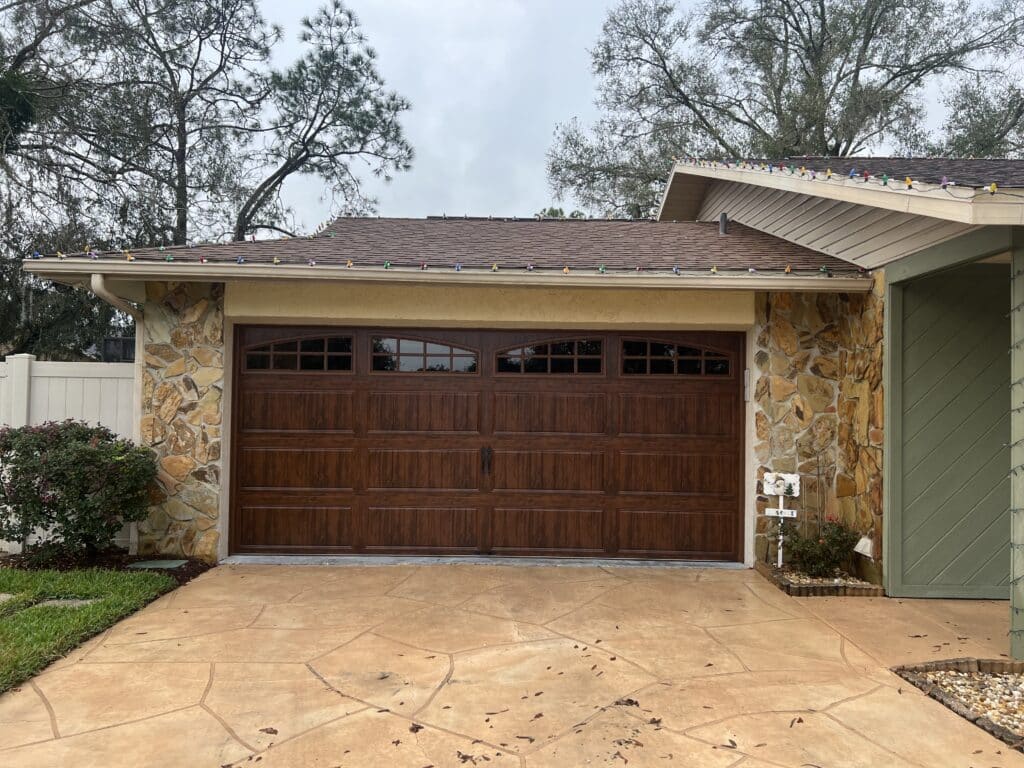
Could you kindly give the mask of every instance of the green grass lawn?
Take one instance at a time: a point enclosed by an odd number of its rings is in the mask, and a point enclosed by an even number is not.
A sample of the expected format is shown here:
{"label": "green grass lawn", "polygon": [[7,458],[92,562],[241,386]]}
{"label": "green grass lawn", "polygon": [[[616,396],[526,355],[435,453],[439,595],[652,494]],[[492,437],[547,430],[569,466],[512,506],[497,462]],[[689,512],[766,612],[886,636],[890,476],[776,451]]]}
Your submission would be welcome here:
{"label": "green grass lawn", "polygon": [[[163,574],[148,572],[126,572],[105,570],[39,571],[0,568],[0,593],[14,594],[14,598],[0,604],[0,693],[27,679],[80,644],[175,587],[175,580]],[[93,603],[77,607],[36,605],[42,601],[62,598],[97,600]]]}

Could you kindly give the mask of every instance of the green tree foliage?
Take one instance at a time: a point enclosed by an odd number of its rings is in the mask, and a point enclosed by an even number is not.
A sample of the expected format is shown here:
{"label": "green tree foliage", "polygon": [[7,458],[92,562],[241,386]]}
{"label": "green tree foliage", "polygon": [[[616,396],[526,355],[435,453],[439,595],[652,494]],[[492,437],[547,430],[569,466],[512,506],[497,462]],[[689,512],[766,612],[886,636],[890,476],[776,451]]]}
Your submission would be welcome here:
{"label": "green tree foliage", "polygon": [[567,215],[562,207],[558,207],[550,206],[543,209],[535,215],[539,218],[563,219],[567,218],[572,219],[585,219],[586,215],[583,211],[577,210],[573,210]]}
{"label": "green tree foliage", "polygon": [[32,537],[40,537],[34,544],[59,546],[94,553],[108,545],[124,523],[143,519],[147,512],[150,485],[156,476],[156,461],[152,451],[118,438],[106,428],[72,421],[0,430],[0,538],[25,544]]}
{"label": "green tree foliage", "polygon": [[888,141],[903,147],[925,144],[921,124],[926,86],[945,77],[991,68],[993,57],[1018,48],[1024,32],[1024,1],[1011,0],[711,0],[687,12],[670,0],[623,0],[609,13],[591,56],[602,118],[589,128],[572,121],[558,127],[548,157],[548,175],[556,196],[572,193],[583,205],[606,214],[648,214],[656,208],[671,156],[781,157],[805,154],[843,156],[857,154]]}
{"label": "green tree foliage", "polygon": [[71,292],[19,276],[16,262],[35,249],[79,251],[87,246],[124,248],[250,237],[267,232],[297,233],[294,213],[283,204],[280,193],[287,180],[304,174],[326,189],[337,211],[370,211],[376,203],[362,193],[361,181],[365,173],[386,177],[409,167],[413,155],[399,122],[409,103],[386,86],[355,16],[338,0],[332,0],[302,23],[300,56],[278,67],[273,54],[284,33],[264,20],[253,0],[0,0],[0,211],[7,211],[16,231],[0,233],[0,288],[7,297],[28,297],[1,309],[0,352],[37,350],[30,338],[64,339],[58,329],[68,315],[83,312],[80,335],[58,346],[64,356],[80,355],[105,317],[111,324],[98,335],[110,335],[122,319]]}

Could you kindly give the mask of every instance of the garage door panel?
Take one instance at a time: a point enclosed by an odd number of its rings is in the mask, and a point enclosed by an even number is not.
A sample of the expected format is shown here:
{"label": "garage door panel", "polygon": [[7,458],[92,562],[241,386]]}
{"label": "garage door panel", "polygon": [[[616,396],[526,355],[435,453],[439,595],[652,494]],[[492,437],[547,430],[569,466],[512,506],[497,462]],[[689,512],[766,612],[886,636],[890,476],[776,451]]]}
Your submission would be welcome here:
{"label": "garage door panel", "polygon": [[319,548],[328,547],[352,550],[354,542],[353,508],[346,506],[271,506],[243,504],[240,509],[241,543],[246,546],[261,547],[276,549],[295,548]]}
{"label": "garage door panel", "polygon": [[494,552],[585,551],[596,553],[604,551],[605,539],[603,520],[605,515],[601,508],[578,509],[499,506],[493,510],[492,547]]}
{"label": "garage door panel", "polygon": [[353,490],[358,476],[354,450],[337,448],[281,447],[241,447],[238,452],[236,471],[239,475],[239,485],[242,490],[269,490],[282,489],[348,491]]}
{"label": "garage door panel", "polygon": [[738,459],[735,455],[702,453],[698,454],[667,452],[622,452],[618,462],[620,468],[619,493],[658,493],[688,495],[723,494],[731,497],[735,494]]}
{"label": "garage door panel", "polygon": [[734,393],[712,393],[703,392],[676,395],[656,394],[623,394],[619,395],[620,419],[619,433],[624,435],[731,438],[734,432],[736,402]]}
{"label": "garage door panel", "polygon": [[479,488],[480,455],[478,450],[440,448],[436,449],[371,449],[367,452],[366,485],[368,491],[387,490],[417,490],[426,491],[475,490]]}
{"label": "garage door panel", "polygon": [[641,556],[669,555],[714,558],[729,558],[734,549],[733,544],[736,534],[736,517],[734,511],[724,512],[681,512],[657,510],[619,509],[618,514],[618,543],[620,553]]}
{"label": "garage door panel", "polygon": [[367,431],[371,433],[396,433],[447,432],[478,433],[480,420],[480,394],[475,392],[392,392],[370,392],[367,397],[366,422]]}
{"label": "garage door panel", "polygon": [[378,551],[427,550],[455,550],[474,551],[478,548],[479,509],[475,507],[446,507],[412,505],[408,506],[368,506],[362,526],[365,550]]}
{"label": "garage door panel", "polygon": [[244,392],[239,399],[239,417],[243,426],[241,433],[276,431],[300,431],[304,433],[329,431],[350,433],[354,432],[353,411],[353,394],[347,390],[323,390],[283,389],[275,392],[254,391]]}
{"label": "garage door panel", "polygon": [[540,493],[603,493],[605,489],[604,454],[600,452],[535,450],[531,451],[519,451],[496,449],[493,456],[493,482],[495,491],[528,491]]}
{"label": "garage door panel", "polygon": [[[705,332],[656,334],[655,340],[615,333],[315,328],[236,326],[230,551],[431,554],[499,553],[517,555],[661,557],[739,559],[741,552],[742,334]],[[431,359],[440,347],[450,348],[446,366]],[[464,349],[473,366],[456,365],[456,351]]]}
{"label": "garage door panel", "polygon": [[605,433],[607,429],[607,395],[603,393],[510,392],[497,392],[494,396],[494,433],[498,435],[512,435],[537,433],[571,435],[596,435]]}

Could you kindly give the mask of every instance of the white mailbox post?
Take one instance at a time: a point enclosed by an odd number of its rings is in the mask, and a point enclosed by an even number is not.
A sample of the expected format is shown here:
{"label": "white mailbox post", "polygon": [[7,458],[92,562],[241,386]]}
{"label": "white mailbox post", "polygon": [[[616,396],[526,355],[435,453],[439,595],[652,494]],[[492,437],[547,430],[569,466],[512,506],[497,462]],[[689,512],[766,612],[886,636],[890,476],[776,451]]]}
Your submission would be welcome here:
{"label": "white mailbox post", "polygon": [[800,496],[800,476],[796,474],[766,472],[763,477],[762,485],[765,495],[778,495],[778,508],[769,508],[765,510],[766,516],[779,518],[777,557],[777,567],[781,569],[783,562],[783,523],[785,519],[795,519],[797,515],[797,510],[785,508],[784,504],[785,498],[794,498]]}

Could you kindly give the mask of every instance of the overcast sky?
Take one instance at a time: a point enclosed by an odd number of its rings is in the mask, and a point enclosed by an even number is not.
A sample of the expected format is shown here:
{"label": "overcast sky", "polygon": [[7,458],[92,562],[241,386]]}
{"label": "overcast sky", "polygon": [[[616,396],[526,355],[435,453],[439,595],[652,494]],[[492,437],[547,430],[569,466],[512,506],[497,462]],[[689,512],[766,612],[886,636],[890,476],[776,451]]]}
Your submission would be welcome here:
{"label": "overcast sky", "polygon": [[[596,0],[346,0],[359,19],[371,45],[377,49],[380,70],[388,85],[410,100],[413,108],[405,115],[404,127],[416,154],[412,169],[386,184],[370,178],[366,189],[379,200],[379,213],[386,216],[465,215],[530,215],[553,202],[544,172],[544,158],[556,124],[577,116],[588,122],[596,116],[588,51],[596,41],[610,1]],[[263,0],[265,17],[285,28],[280,63],[296,55],[299,19],[315,12],[320,0]],[[305,227],[313,227],[329,214],[317,185],[305,178],[292,181],[285,191],[286,201],[296,208]]]}

